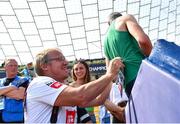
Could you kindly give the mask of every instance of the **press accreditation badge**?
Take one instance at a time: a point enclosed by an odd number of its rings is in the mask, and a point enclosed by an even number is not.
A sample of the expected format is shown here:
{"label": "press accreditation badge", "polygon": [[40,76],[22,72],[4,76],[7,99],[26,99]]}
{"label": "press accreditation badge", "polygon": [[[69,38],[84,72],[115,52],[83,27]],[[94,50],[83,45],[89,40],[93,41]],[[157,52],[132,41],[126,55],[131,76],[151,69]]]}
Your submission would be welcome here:
{"label": "press accreditation badge", "polygon": [[66,124],[71,124],[75,123],[75,119],[76,111],[74,110],[66,110]]}
{"label": "press accreditation badge", "polygon": [[4,109],[4,97],[2,96],[0,96],[0,110]]}

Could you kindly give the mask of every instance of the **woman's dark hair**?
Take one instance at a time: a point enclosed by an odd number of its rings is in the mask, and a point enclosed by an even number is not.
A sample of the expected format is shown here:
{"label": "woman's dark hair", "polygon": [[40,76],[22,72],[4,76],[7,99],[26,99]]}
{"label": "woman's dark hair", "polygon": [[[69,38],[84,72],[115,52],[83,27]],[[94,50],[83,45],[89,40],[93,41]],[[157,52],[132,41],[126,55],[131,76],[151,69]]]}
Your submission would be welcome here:
{"label": "woman's dark hair", "polygon": [[80,59],[81,60],[76,60],[74,63],[72,70],[72,77],[75,82],[77,79],[77,78],[74,72],[74,65],[77,64],[81,63],[82,64],[85,66],[86,72],[84,80],[85,82],[83,83],[87,83],[91,81],[90,73],[88,64],[84,61],[86,60]]}
{"label": "woman's dark hair", "polygon": [[118,12],[112,12],[108,17],[108,22],[109,26],[112,22],[112,21],[121,16],[122,16],[122,14]]}

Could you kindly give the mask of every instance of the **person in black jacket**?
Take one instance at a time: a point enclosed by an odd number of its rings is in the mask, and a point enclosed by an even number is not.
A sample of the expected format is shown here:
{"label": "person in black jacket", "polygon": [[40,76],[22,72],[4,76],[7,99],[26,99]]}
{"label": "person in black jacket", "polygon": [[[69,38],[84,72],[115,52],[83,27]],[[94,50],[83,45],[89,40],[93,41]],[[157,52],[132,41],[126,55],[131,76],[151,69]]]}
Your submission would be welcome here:
{"label": "person in black jacket", "polygon": [[90,116],[86,110],[84,109],[86,108],[78,107],[77,105],[77,123],[92,123],[92,121]]}

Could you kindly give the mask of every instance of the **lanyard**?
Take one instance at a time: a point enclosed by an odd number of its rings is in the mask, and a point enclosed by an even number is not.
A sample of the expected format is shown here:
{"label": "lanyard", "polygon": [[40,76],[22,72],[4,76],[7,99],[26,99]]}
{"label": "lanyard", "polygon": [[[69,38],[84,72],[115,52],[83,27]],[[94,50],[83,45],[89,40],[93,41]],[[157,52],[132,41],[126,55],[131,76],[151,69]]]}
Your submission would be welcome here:
{"label": "lanyard", "polygon": [[117,81],[116,79],[116,84],[117,84],[120,91],[121,97],[123,96],[123,89],[124,79],[124,75],[122,71],[120,70],[118,74]]}

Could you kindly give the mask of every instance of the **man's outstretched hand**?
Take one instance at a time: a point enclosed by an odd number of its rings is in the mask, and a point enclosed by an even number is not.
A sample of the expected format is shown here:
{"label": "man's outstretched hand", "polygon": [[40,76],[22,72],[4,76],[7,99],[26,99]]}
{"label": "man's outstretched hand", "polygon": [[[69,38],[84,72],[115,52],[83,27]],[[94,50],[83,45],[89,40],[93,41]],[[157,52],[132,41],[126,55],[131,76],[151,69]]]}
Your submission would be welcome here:
{"label": "man's outstretched hand", "polygon": [[124,66],[124,64],[122,62],[120,57],[115,57],[115,58],[111,60],[107,69],[107,70],[106,74],[112,77],[113,78],[117,75],[121,67],[122,69]]}

